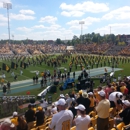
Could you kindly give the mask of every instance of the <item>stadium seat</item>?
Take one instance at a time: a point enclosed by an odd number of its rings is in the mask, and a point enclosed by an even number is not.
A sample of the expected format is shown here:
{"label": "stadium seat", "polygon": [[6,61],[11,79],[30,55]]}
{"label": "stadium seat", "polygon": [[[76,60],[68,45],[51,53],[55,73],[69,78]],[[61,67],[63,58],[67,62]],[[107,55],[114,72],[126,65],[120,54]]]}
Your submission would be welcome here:
{"label": "stadium seat", "polygon": [[109,119],[109,129],[112,129],[114,126],[114,119]]}
{"label": "stadium seat", "polygon": [[96,112],[92,111],[89,113],[89,116],[95,118],[96,114]]}
{"label": "stadium seat", "polygon": [[39,129],[42,130],[40,129],[45,129],[46,127],[46,125],[42,125],[37,128]]}
{"label": "stadium seat", "polygon": [[89,128],[87,129],[89,130],[96,130],[92,127],[91,127]]}
{"label": "stadium seat", "polygon": [[91,123],[90,123],[92,127],[94,127],[95,129],[96,123],[96,119],[92,117],[91,119]]}
{"label": "stadium seat", "polygon": [[129,130],[130,128],[130,124],[123,126],[123,130]]}
{"label": "stadium seat", "polygon": [[51,121],[52,118],[50,118],[45,121],[46,123],[50,121]]}
{"label": "stadium seat", "polygon": [[70,130],[70,120],[66,120],[68,121],[64,121],[62,124],[62,130]]}
{"label": "stadium seat", "polygon": [[52,121],[48,121],[45,125],[47,127],[51,122]]}
{"label": "stadium seat", "polygon": [[72,126],[70,130],[76,130],[76,126],[73,127]]}
{"label": "stadium seat", "polygon": [[33,128],[30,130],[38,130],[38,128]]}
{"label": "stadium seat", "polygon": [[[122,130],[122,128],[126,125],[122,122],[120,123],[116,126],[116,129],[118,130]],[[114,130],[114,129],[113,128],[113,130]]]}

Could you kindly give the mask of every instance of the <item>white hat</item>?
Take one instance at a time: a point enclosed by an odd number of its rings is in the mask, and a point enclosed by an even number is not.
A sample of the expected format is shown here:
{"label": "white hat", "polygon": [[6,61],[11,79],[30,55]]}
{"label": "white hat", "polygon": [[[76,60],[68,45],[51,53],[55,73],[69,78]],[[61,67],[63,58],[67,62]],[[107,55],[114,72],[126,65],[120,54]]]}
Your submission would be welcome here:
{"label": "white hat", "polygon": [[84,98],[88,98],[88,96],[87,92],[83,92],[82,95]]}
{"label": "white hat", "polygon": [[66,97],[62,94],[60,94],[60,97],[62,98]]}
{"label": "white hat", "polygon": [[125,103],[125,106],[130,106],[130,102],[128,100],[123,100],[125,101],[122,101],[124,105]]}
{"label": "white hat", "polygon": [[105,96],[105,92],[102,90],[98,92],[99,95],[103,97]]}
{"label": "white hat", "polygon": [[57,113],[57,107],[54,107],[54,109],[53,107],[51,111],[52,113],[53,114]]}
{"label": "white hat", "polygon": [[91,92],[89,92],[88,95],[93,95],[93,93]]}
{"label": "white hat", "polygon": [[13,112],[13,116],[17,116],[19,114],[17,112]]}
{"label": "white hat", "polygon": [[13,128],[16,126],[11,122],[12,121],[8,118],[6,119],[2,122],[2,126],[7,126]]}
{"label": "white hat", "polygon": [[55,105],[58,106],[59,105],[64,106],[66,103],[65,99],[59,99],[56,103],[55,101]]}
{"label": "white hat", "polygon": [[84,105],[80,104],[76,107],[74,108],[76,109],[80,109],[78,110],[84,111],[85,109]]}

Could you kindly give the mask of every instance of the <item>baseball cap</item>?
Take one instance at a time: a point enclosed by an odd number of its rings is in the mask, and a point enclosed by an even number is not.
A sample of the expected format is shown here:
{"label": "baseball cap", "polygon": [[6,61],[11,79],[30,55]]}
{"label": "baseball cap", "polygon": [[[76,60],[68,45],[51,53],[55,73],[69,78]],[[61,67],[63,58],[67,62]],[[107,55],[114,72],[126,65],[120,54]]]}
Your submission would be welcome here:
{"label": "baseball cap", "polygon": [[105,96],[105,92],[102,90],[98,92],[99,95],[104,97]]}
{"label": "baseball cap", "polygon": [[62,98],[66,97],[62,94],[60,94],[60,97]]}
{"label": "baseball cap", "polygon": [[76,107],[74,108],[76,109],[80,109],[78,110],[84,111],[85,110],[85,106],[81,104],[80,104]]}
{"label": "baseball cap", "polygon": [[58,105],[64,106],[66,103],[65,99],[59,99],[56,103],[55,101],[55,105],[59,106]]}
{"label": "baseball cap", "polygon": [[122,101],[124,105],[125,103],[125,106],[130,106],[130,102],[128,100],[123,100],[125,101]]}
{"label": "baseball cap", "polygon": [[42,111],[44,109],[41,107],[36,108],[40,111]]}
{"label": "baseball cap", "polygon": [[82,94],[82,90],[80,90],[79,92],[80,96]]}
{"label": "baseball cap", "polygon": [[13,116],[17,116],[19,114],[17,112],[13,112]]}
{"label": "baseball cap", "polygon": [[91,92],[89,92],[88,95],[93,95],[93,93]]}
{"label": "baseball cap", "polygon": [[16,126],[11,122],[12,121],[8,118],[6,119],[2,122],[2,126],[7,126],[13,128]]}

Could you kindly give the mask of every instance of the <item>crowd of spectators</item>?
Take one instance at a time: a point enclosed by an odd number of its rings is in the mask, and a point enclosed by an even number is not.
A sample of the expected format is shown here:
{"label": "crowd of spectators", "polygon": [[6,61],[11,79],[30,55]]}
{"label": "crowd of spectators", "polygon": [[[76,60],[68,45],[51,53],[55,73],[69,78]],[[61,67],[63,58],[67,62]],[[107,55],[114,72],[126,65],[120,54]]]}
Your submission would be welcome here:
{"label": "crowd of spectators", "polygon": [[119,52],[118,51],[118,55],[130,56],[130,45],[127,45],[126,47]]}
{"label": "crowd of spectators", "polygon": [[[67,49],[67,45],[65,44],[57,44],[55,43],[51,44],[53,43],[47,44],[26,44],[20,43],[22,44],[4,44],[0,45],[0,53],[3,54],[13,54],[14,51],[16,55],[17,54],[21,54],[25,55],[32,54],[51,53],[56,52],[58,53],[62,52],[66,52]],[[108,50],[112,48],[113,44],[107,43],[99,43],[101,44],[96,43],[82,44],[81,43],[79,44],[74,45],[75,51],[77,52],[81,52],[81,51],[83,52],[97,54],[105,54]],[[125,46],[127,47],[122,47],[124,48],[120,51],[115,50],[111,50],[116,52],[114,53],[113,51],[112,53],[116,54],[129,56],[130,54],[129,49],[130,51],[130,45]]]}
{"label": "crowd of spectators", "polygon": [[[1,130],[5,130],[4,127],[15,127],[18,130],[26,130],[43,129],[54,130],[52,129],[58,130],[62,129],[64,127],[65,130],[75,129],[76,127],[76,130],[89,130],[93,129],[102,130],[115,129],[114,127],[116,127],[116,129],[122,129],[120,128],[124,127],[130,123],[130,96],[129,98],[130,90],[130,80],[126,77],[123,78],[123,79],[116,82],[108,83],[110,84],[100,86],[92,91],[85,90],[81,90],[77,93],[75,92],[67,94],[60,94],[58,100],[55,102],[50,106],[48,106],[48,103],[46,99],[42,99],[40,104],[37,108],[35,104],[30,104],[28,105],[28,109],[25,113],[25,114],[21,116],[17,112],[13,112],[13,117],[10,121],[10,119],[5,119],[1,125]],[[8,130],[13,129],[11,128]]]}

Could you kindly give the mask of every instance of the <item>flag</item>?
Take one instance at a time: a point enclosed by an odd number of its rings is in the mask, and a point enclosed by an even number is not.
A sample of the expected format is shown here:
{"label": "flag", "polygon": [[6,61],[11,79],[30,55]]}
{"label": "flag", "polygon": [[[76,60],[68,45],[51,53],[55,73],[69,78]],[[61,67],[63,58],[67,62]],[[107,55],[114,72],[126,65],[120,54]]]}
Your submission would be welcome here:
{"label": "flag", "polygon": [[6,71],[9,72],[10,70],[10,68],[7,64],[6,66]]}

